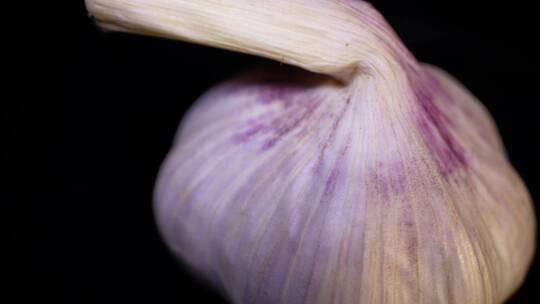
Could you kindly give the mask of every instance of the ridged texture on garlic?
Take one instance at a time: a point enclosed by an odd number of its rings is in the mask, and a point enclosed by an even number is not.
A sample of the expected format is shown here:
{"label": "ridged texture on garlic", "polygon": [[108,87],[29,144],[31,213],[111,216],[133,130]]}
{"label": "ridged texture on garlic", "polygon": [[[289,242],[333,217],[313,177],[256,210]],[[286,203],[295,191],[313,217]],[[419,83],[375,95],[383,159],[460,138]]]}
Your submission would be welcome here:
{"label": "ridged texture on garlic", "polygon": [[162,169],[156,191],[158,221],[167,242],[178,256],[222,289],[237,303],[500,303],[522,280],[532,254],[534,222],[527,192],[508,163],[492,122],[478,102],[438,69],[423,67],[426,83],[413,79],[398,101],[378,91],[374,80],[365,77],[349,87],[340,87],[327,79],[301,72],[251,73],[218,86],[202,97],[184,120],[173,148]]}
{"label": "ridged texture on garlic", "polygon": [[[175,255],[218,288],[234,303],[430,303],[501,303],[519,286],[525,275],[534,250],[535,222],[527,190],[508,162],[493,122],[480,103],[452,78],[437,68],[420,64],[407,51],[381,17],[362,1],[310,1],[309,9],[339,7],[339,16],[329,28],[348,28],[348,18],[354,17],[359,27],[350,29],[343,37],[354,36],[356,30],[361,38],[350,46],[363,50],[353,69],[347,59],[333,67],[302,61],[302,53],[282,53],[284,60],[309,70],[329,74],[335,78],[291,68],[263,69],[246,73],[214,88],[198,100],[182,122],[172,149],[161,170],[155,192],[157,222],[165,240]],[[234,49],[231,43],[207,42],[203,33],[187,33],[173,24],[191,22],[174,18],[169,8],[182,11],[177,15],[190,19],[186,1],[161,0],[163,14],[148,7],[148,1],[131,1],[129,6],[122,6],[125,1],[89,0],[93,13],[104,28],[149,33]],[[295,41],[276,36],[275,40],[256,47],[240,46],[238,50],[273,58],[282,57],[266,50],[272,42],[286,49],[293,47],[279,43]],[[243,37],[246,26],[240,36],[232,29],[215,33],[215,37]],[[265,6],[270,2],[241,0],[234,3]],[[223,5],[233,1],[198,1],[209,5],[214,2]],[[289,0],[295,5],[308,5],[306,0]],[[321,55],[306,47],[306,57]],[[144,3],[141,7],[134,8],[133,3]]]}

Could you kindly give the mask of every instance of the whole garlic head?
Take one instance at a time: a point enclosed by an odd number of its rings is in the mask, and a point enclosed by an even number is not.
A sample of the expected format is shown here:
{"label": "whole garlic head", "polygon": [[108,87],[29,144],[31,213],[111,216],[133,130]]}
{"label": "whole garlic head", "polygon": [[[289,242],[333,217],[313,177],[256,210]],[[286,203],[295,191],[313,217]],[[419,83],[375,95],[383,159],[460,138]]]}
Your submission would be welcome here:
{"label": "whole garlic head", "polygon": [[163,36],[260,55],[304,68],[262,69],[245,73],[214,88],[199,99],[184,120],[162,169],[155,189],[155,212],[161,233],[174,254],[236,303],[501,303],[522,283],[534,251],[535,221],[528,192],[509,163],[493,122],[481,104],[449,75],[435,67],[421,64],[408,52],[380,15],[370,6],[361,1],[299,0],[277,1],[87,0],[87,6],[103,28]]}

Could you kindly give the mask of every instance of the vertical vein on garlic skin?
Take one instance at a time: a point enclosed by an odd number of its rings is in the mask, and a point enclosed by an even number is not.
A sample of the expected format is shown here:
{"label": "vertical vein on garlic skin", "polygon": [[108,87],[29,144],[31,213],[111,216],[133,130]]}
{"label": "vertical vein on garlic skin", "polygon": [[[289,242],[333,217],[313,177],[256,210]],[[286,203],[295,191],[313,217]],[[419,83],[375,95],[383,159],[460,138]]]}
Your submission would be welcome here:
{"label": "vertical vein on garlic skin", "polygon": [[[330,118],[332,122],[329,133],[321,148],[320,144],[317,150],[319,156],[317,158],[314,169],[313,174],[320,174],[322,163],[323,157],[326,157],[327,148],[335,143],[336,138],[335,137],[337,129],[339,126],[345,112],[349,107],[350,103],[350,99],[346,99],[348,100],[342,104],[341,109],[335,118]],[[298,254],[295,254],[289,264],[289,268],[285,277],[285,281],[284,285],[287,286],[280,292],[280,298],[279,302],[287,302],[283,300],[289,292],[287,283],[295,266],[295,262],[298,257]],[[339,158],[335,160],[333,167],[337,166]],[[306,296],[310,289],[311,288],[306,288]],[[313,275],[307,279],[311,282]],[[298,251],[301,252],[302,248],[299,248]],[[301,244],[302,239],[300,239]]]}
{"label": "vertical vein on garlic skin", "polygon": [[[280,194],[276,194],[275,198],[278,203],[268,206],[273,209],[267,212],[268,216],[260,221],[262,222],[254,229],[260,231],[262,227],[268,228],[270,219],[273,218],[276,211],[279,206],[284,199],[287,192],[288,187]],[[300,173],[300,168],[304,167],[311,159],[307,158],[302,162],[298,162],[295,167],[291,169],[291,173],[288,177],[288,181],[284,184],[289,185],[290,181],[295,179]],[[250,244],[252,248],[257,248],[260,240],[260,232],[254,234],[254,244]],[[238,229],[242,228],[239,221],[235,227],[235,228],[230,229],[235,231],[240,232],[243,232]],[[251,267],[251,263],[248,263],[245,267],[249,270]],[[272,179],[274,177],[268,173],[268,179]],[[261,186],[265,185],[264,181],[259,183],[260,187]],[[239,300],[242,296],[237,296]],[[240,295],[244,292],[238,292]],[[259,235],[258,237],[255,235]]]}
{"label": "vertical vein on garlic skin", "polygon": [[[286,195],[294,180],[296,180],[301,173],[306,168],[309,163],[313,161],[313,158],[305,158],[303,162],[299,162],[296,167],[292,169],[291,173],[286,183],[288,186],[275,200],[281,203],[274,204],[273,209],[269,212],[267,217],[261,221],[257,228],[256,226],[256,231],[254,234],[254,240],[251,246],[253,252],[256,252],[259,247],[262,236],[267,230],[270,226],[270,220],[276,216],[276,212],[281,204],[286,200]],[[253,268],[253,259],[250,259],[249,263],[245,266],[248,271],[251,272]],[[246,293],[246,286],[244,286],[241,291],[238,292],[238,294],[242,295]],[[300,199],[301,198],[295,195],[296,199]],[[238,299],[242,299],[240,295]],[[247,279],[245,283],[247,285]]]}
{"label": "vertical vein on garlic skin", "polygon": [[[383,159],[383,163],[377,163],[377,169],[379,172],[377,182],[382,189],[378,192],[385,194],[382,198],[382,205],[386,211],[381,219],[388,218],[388,223],[382,223],[383,226],[387,228],[386,233],[387,236],[382,239],[387,239],[389,243],[383,246],[385,259],[386,263],[381,263],[388,268],[382,272],[387,275],[385,282],[389,290],[399,291],[402,287],[402,280],[399,280],[398,258],[394,256],[394,252],[398,252],[399,242],[397,236],[400,228],[398,219],[400,216],[398,212],[404,207],[399,206],[401,193],[404,189],[404,180],[398,179],[399,173],[402,169],[401,165],[407,161],[406,152],[409,148],[408,142],[401,143],[402,137],[397,135],[396,125],[402,120],[402,114],[399,110],[399,100],[392,95],[388,95],[381,104],[381,114],[386,113],[392,113],[388,118],[384,125],[386,131],[380,133],[386,137],[381,142],[387,148],[380,148],[390,151],[387,159]],[[397,291],[384,296],[384,301],[390,303],[394,303],[403,295],[399,296]],[[397,74],[393,71],[387,75],[381,77],[388,77],[387,82],[390,83],[396,82],[397,78]],[[395,142],[399,142],[400,149],[393,149],[392,146]]]}
{"label": "vertical vein on garlic skin", "polygon": [[[297,259],[293,257],[291,262],[290,262],[288,267],[289,267],[290,270],[297,266],[295,266],[295,262],[293,262]],[[314,218],[311,216],[312,215],[308,216],[308,219],[305,225],[304,226],[310,225],[311,220],[309,218]],[[300,237],[300,239],[298,242],[299,244],[303,243],[303,237]],[[301,249],[302,245],[298,245],[301,246],[297,248],[299,254]],[[315,205],[315,208],[319,208],[319,206]],[[284,293],[288,292],[285,289]],[[305,249],[302,250],[306,251]],[[316,173],[318,170],[315,172]],[[324,191],[323,194],[324,196]],[[324,228],[324,225],[323,226]]]}
{"label": "vertical vein on garlic skin", "polygon": [[[303,302],[307,303],[318,302],[330,302],[330,299],[334,299],[336,295],[332,294],[333,287],[328,284],[335,284],[337,280],[331,279],[336,277],[340,273],[335,272],[336,267],[332,266],[340,262],[339,256],[342,252],[343,239],[343,235],[338,233],[337,237],[326,240],[333,243],[329,244],[325,244],[321,239],[322,246],[330,247],[326,264],[318,260],[316,264],[317,272],[312,274],[309,278],[310,286],[306,291]],[[338,137],[342,139],[342,143],[336,140],[326,152],[326,144],[330,141],[332,136],[328,138],[323,149],[319,150],[319,154],[323,154],[332,153],[332,148],[341,155],[334,161],[333,167],[342,166],[340,158],[342,154],[346,154],[351,158],[351,152],[350,139],[351,134],[344,131],[350,129],[350,125],[354,116],[350,115],[350,111],[346,113],[344,111],[351,107],[350,101],[350,97],[347,97],[347,101],[344,103],[342,113],[336,117],[332,129],[334,134],[339,122],[340,121],[347,120],[341,123],[339,127],[343,130],[338,133],[345,133]],[[338,181],[335,197],[337,201],[334,208],[339,210],[336,205],[344,204],[349,185]],[[326,229],[330,231],[335,231],[340,227],[347,227],[342,222],[342,213],[331,212],[331,221]],[[318,282],[318,286],[312,283],[316,277],[321,277],[320,282]],[[354,170],[355,166],[347,168],[343,168],[340,170]],[[331,245],[336,243],[341,244],[337,246]],[[343,172],[342,175],[347,174]]]}
{"label": "vertical vein on garlic skin", "polygon": [[316,158],[314,155],[312,159],[315,160]]}
{"label": "vertical vein on garlic skin", "polygon": [[[361,121],[357,115],[359,104],[353,102],[350,116],[352,121],[351,134],[351,168],[348,174],[349,178],[347,184],[349,190],[347,194],[348,199],[347,203],[349,211],[349,223],[347,240],[345,256],[342,267],[333,271],[345,271],[345,277],[342,283],[346,286],[336,285],[331,288],[338,288],[344,290],[341,301],[337,300],[338,303],[350,303],[362,301],[360,295],[365,286],[361,283],[364,272],[364,258],[363,256],[365,244],[365,219],[367,199],[364,189],[360,184],[364,182],[361,177],[362,167],[365,162],[365,132],[354,132],[363,129]],[[315,296],[316,299],[321,299],[316,303],[328,303],[324,298]],[[351,90],[351,95],[355,95],[355,92]]]}
{"label": "vertical vein on garlic skin", "polygon": [[[444,201],[439,194],[443,187],[444,182],[439,175],[435,173],[438,169],[431,159],[427,158],[417,160],[416,168],[411,169],[415,172],[408,175],[419,176],[414,182],[413,191],[417,193],[412,196],[416,198],[411,202],[419,206],[417,208],[420,213],[418,220],[418,225],[423,232],[420,238],[419,244],[420,248],[430,248],[420,253],[420,259],[417,267],[421,267],[421,276],[419,281],[421,288],[423,302],[431,303],[433,302],[452,303],[452,300],[448,298],[440,298],[446,291],[439,289],[433,296],[437,298],[425,298],[430,294],[425,290],[433,290],[437,286],[442,287],[446,285],[439,284],[447,277],[433,277],[433,270],[437,267],[443,267],[443,273],[449,270],[442,259],[449,254],[446,247],[438,247],[436,241],[434,241],[434,236],[442,236],[446,235],[445,231],[451,226],[441,219],[445,218],[440,216],[451,210],[441,211],[444,206],[440,206]],[[426,149],[422,138],[418,137],[415,141],[415,151]],[[429,156],[429,152],[420,154]],[[442,246],[446,243],[441,242]],[[414,127],[414,121],[412,123]]]}
{"label": "vertical vein on garlic skin", "polygon": [[[366,210],[365,214],[366,224],[365,229],[366,243],[370,250],[366,250],[364,257],[366,269],[365,273],[369,275],[363,277],[362,284],[363,292],[360,296],[368,303],[382,303],[384,280],[383,274],[384,260],[384,235],[382,235],[382,224],[383,220],[381,195],[383,193],[377,193],[375,180],[369,178],[368,173],[371,164],[377,164],[379,154],[387,148],[380,144],[384,133],[384,126],[376,112],[381,105],[377,104],[376,83],[373,82],[370,88],[362,101],[362,106],[359,106],[363,114],[361,118],[363,122],[363,131],[365,134],[363,145],[366,156],[365,161],[361,169],[363,170],[362,177],[366,185]],[[375,176],[380,172],[375,171]]]}
{"label": "vertical vein on garlic skin", "polygon": [[[445,230],[457,237],[461,237],[463,239],[456,244],[469,244],[471,243],[462,237],[466,235],[459,232],[467,232],[466,227],[461,230],[461,223],[460,216],[455,208],[456,204],[460,204],[458,200],[454,201],[451,195],[444,190],[445,180],[436,175],[430,174],[430,180],[438,181],[436,184],[432,184],[428,183],[423,186],[427,189],[436,185],[436,188],[440,194],[441,195],[436,195],[426,201],[434,201],[431,205],[435,213],[434,215],[438,223],[437,227],[441,227],[435,235],[445,235]],[[463,274],[467,274],[469,269],[475,269],[475,264],[471,265],[470,264],[463,267],[462,272]],[[452,224],[443,220],[449,217],[455,219]],[[463,249],[458,249],[458,252],[468,253],[471,250]],[[470,263],[471,259],[465,254],[466,262]],[[453,252],[448,252],[448,258],[452,258]],[[468,289],[470,284],[467,284],[463,288]],[[437,252],[442,249],[436,249]],[[435,166],[433,169],[438,170]],[[436,164],[432,164],[433,167]]]}
{"label": "vertical vein on garlic skin", "polygon": [[[274,217],[275,213],[283,202],[285,198],[286,192],[289,186],[287,186],[281,194],[277,193],[276,194],[275,200],[277,203],[268,206],[273,210],[265,213],[268,214],[264,220],[263,218],[258,226],[257,230],[261,231],[261,228],[265,227],[264,231],[271,227],[268,222]],[[299,175],[301,170],[308,164],[313,161],[316,157],[307,157],[295,164],[295,167],[290,168],[285,170],[290,170],[286,180],[289,181],[284,183],[284,185],[287,185]],[[266,175],[268,181],[262,181],[258,184],[263,185],[267,184],[270,180],[276,180],[275,175],[281,170],[276,170],[272,173]],[[258,237],[255,237],[255,242],[253,248],[258,248],[260,240],[260,232],[258,232]],[[246,204],[254,201],[248,196],[244,201]],[[303,145],[302,141],[297,144],[299,147]],[[239,222],[236,226],[236,228],[241,228]],[[251,269],[251,263],[249,263],[247,269]],[[285,158],[283,164],[287,161]]]}

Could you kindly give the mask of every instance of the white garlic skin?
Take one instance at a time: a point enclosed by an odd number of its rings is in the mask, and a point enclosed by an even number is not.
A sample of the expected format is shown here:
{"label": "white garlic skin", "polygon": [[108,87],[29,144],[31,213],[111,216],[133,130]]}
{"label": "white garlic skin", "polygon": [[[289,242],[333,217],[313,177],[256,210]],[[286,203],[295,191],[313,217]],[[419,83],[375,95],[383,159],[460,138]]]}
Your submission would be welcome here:
{"label": "white garlic skin", "polygon": [[184,119],[172,149],[162,168],[156,188],[156,216],[163,237],[175,255],[222,291],[235,303],[501,303],[521,284],[530,263],[534,249],[535,220],[527,190],[508,162],[493,122],[479,102],[445,73],[433,67],[422,65],[413,75],[396,72],[390,88],[376,76],[360,77],[345,87],[327,77],[290,69],[251,72],[219,85],[201,97]]}

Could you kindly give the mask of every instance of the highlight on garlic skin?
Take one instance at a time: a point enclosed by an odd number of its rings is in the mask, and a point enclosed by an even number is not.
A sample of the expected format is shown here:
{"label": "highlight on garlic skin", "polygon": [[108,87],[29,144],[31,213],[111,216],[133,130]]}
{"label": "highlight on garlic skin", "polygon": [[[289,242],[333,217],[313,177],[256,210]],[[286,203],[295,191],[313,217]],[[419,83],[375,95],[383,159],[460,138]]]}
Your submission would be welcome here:
{"label": "highlight on garlic skin", "polygon": [[200,0],[86,0],[87,8],[102,29],[160,36],[262,56],[298,67],[253,70],[220,84],[203,95],[184,118],[172,148],[161,169],[155,191],[155,214],[163,238],[174,254],[234,303],[503,303],[523,282],[534,252],[535,222],[529,193],[507,159],[495,126],[484,107],[457,81],[438,68],[420,63],[410,54],[380,14],[364,1],[342,0]]}

